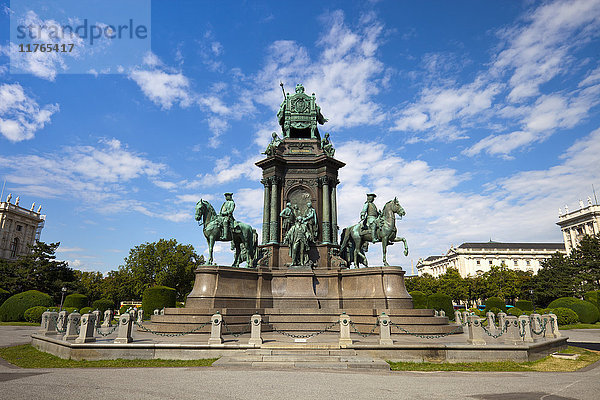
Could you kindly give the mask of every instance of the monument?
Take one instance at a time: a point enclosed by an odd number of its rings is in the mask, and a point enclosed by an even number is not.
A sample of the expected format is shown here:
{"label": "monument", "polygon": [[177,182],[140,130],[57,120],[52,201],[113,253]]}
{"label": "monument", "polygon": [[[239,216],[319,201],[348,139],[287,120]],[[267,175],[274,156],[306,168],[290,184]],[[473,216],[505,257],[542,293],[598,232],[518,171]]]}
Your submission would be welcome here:
{"label": "monument", "polygon": [[[397,198],[390,199],[380,212],[373,202],[375,194],[368,194],[359,223],[344,229],[340,237],[337,217],[338,201],[337,196],[338,172],[346,163],[334,158],[335,149],[328,133],[321,137],[319,126],[327,122],[316,102],[316,94],[306,95],[303,85],[297,84],[293,94],[285,93],[277,116],[282,133],[273,132],[271,141],[263,153],[266,157],[255,164],[262,170],[264,193],[262,240],[259,245],[256,230],[234,218],[235,204],[232,193],[225,193],[225,200],[219,214],[207,200],[200,200],[196,206],[196,219],[201,226],[209,248],[208,263],[197,269],[195,283],[183,309],[165,309],[164,315],[152,315],[154,329],[166,332],[184,332],[218,311],[232,330],[247,328],[247,320],[256,313],[263,317],[263,330],[318,331],[338,319],[343,312],[352,317],[356,327],[372,327],[383,311],[405,328],[415,333],[439,334],[455,330],[446,317],[435,316],[432,310],[413,309],[412,298],[405,289],[403,269],[387,264],[386,247],[396,242],[403,242],[404,254],[408,255],[407,240],[397,236],[396,217],[404,216],[405,212]],[[231,241],[235,253],[232,266],[213,265],[212,251],[215,241]],[[369,267],[364,249],[370,243],[383,247],[383,266]]]}

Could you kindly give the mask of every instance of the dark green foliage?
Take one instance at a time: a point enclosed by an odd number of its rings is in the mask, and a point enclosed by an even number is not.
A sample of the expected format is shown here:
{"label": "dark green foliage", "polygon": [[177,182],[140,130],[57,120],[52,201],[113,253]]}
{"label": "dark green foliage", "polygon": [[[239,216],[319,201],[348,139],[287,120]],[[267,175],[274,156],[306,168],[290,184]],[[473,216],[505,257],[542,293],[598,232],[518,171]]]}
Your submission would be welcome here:
{"label": "dark green foliage", "polygon": [[81,315],[90,313],[95,310],[94,309],[90,307],[84,307],[78,311]]}
{"label": "dark green foliage", "polygon": [[445,310],[446,315],[450,319],[454,319],[454,311],[451,297],[443,293],[436,293],[428,296],[427,300],[428,308],[436,310]]}
{"label": "dark green foliage", "polygon": [[88,297],[82,294],[76,293],[72,293],[74,294],[67,295],[64,300],[63,306],[66,307],[72,307],[77,309],[81,309],[88,306],[89,302],[88,301]]}
{"label": "dark green foliage", "polygon": [[5,301],[0,307],[0,321],[20,321],[24,320],[24,312],[28,309],[35,306],[43,306],[50,307],[54,305],[53,299],[47,294],[34,290],[30,290],[12,296]]}
{"label": "dark green foliage", "polygon": [[418,291],[422,292],[427,296],[437,292],[439,285],[438,280],[428,273],[424,273],[423,275],[419,276],[413,276],[409,277],[405,280],[405,284],[407,291]]}
{"label": "dark green foliage", "polygon": [[[595,291],[600,290],[600,234],[594,236],[584,235],[579,241],[578,245],[571,253],[569,258],[577,272],[578,280],[581,284],[582,291]],[[581,293],[576,294],[581,295]]]}
{"label": "dark green foliage", "polygon": [[501,312],[502,312],[502,310],[496,307],[494,307],[490,309],[489,312],[491,312],[496,315]]}
{"label": "dark green foliage", "polygon": [[531,301],[527,300],[517,300],[514,306],[519,308],[522,310],[533,311],[533,304]]}
{"label": "dark green foliage", "polygon": [[10,297],[10,292],[7,291],[1,288],[0,289],[0,305],[7,299]]}
{"label": "dark green foliage", "polygon": [[508,308],[507,313],[508,315],[517,316],[523,315],[523,311],[519,308],[517,307],[513,307],[509,309]]}
{"label": "dark green foliage", "polygon": [[560,253],[555,253],[551,258],[546,260],[541,263],[542,267],[533,279],[533,285],[535,301],[536,305],[540,306],[549,304],[553,300],[562,297],[570,297],[575,296],[578,284],[577,273],[576,269],[567,257]]}
{"label": "dark green foliage", "polygon": [[173,308],[176,304],[176,291],[175,289],[163,286],[157,286],[146,289],[144,292],[142,299],[142,308],[146,313],[151,314],[156,309],[161,309],[165,307]]}
{"label": "dark green foliage", "polygon": [[440,276],[438,280],[439,284],[439,291],[449,295],[451,299],[458,303],[461,301],[466,301],[468,298],[468,285],[466,280],[462,278],[459,272],[456,268],[448,268],[444,274]]}
{"label": "dark green foliage", "polygon": [[101,300],[97,300],[92,303],[92,307],[93,309],[97,309],[103,313],[108,309],[114,309],[114,304],[111,300],[105,299],[99,299]]}
{"label": "dark green foliage", "polygon": [[491,297],[486,300],[486,305],[485,312],[487,312],[493,308],[497,308],[501,310],[502,312],[506,313],[507,309],[506,310],[506,305],[504,300],[500,298],[496,297]]}
{"label": "dark green foliage", "polygon": [[424,309],[428,308],[427,303],[427,297],[423,292],[419,291],[413,291],[409,293],[411,295],[413,299],[413,308],[418,309]]}
{"label": "dark green foliage", "polygon": [[553,309],[562,307],[570,309],[577,313],[580,322],[585,323],[595,323],[600,318],[599,312],[595,305],[587,301],[575,298],[569,297],[564,297],[555,300],[550,303],[548,307],[549,308]]}
{"label": "dark green foliage", "polygon": [[573,324],[579,322],[579,318],[576,312],[568,308],[559,307],[551,310],[557,317],[558,326],[563,325]]}
{"label": "dark green foliage", "polygon": [[51,310],[49,311],[54,311],[54,307],[50,308],[51,307],[39,306],[35,306],[28,309],[24,312],[24,317],[25,321],[35,323],[41,323],[41,318],[43,313],[46,311]]}
{"label": "dark green foliage", "polygon": [[102,273],[94,271],[84,271],[74,270],[75,280],[73,291],[86,295],[88,297],[88,301],[91,302],[103,298],[102,289],[103,277]]}
{"label": "dark green foliage", "polygon": [[599,299],[600,291],[589,291],[591,292],[586,292],[584,295],[584,299],[595,305],[599,310],[600,312],[600,304]]}
{"label": "dark green foliage", "polygon": [[121,306],[119,310],[119,314],[123,314],[123,313],[127,312],[128,309],[132,307],[130,306],[125,305]]}

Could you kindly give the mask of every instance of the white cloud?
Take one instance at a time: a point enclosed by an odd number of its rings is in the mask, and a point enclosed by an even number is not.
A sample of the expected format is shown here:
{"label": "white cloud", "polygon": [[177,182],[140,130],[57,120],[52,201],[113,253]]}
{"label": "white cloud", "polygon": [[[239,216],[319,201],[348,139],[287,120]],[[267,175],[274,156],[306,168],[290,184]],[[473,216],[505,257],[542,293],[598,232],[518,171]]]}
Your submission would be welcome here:
{"label": "white cloud", "polygon": [[41,108],[36,101],[27,96],[21,85],[16,84],[4,84],[0,85],[0,133],[10,141],[15,142],[31,139],[35,136],[35,132],[43,128],[49,122],[52,115],[59,110],[58,104],[48,105]]}

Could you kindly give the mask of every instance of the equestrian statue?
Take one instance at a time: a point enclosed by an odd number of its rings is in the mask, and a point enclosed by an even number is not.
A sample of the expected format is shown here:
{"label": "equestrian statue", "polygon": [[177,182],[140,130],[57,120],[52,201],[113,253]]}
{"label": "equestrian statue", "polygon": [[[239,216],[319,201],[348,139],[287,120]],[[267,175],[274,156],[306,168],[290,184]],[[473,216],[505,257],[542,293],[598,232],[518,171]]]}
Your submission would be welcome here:
{"label": "equestrian statue", "polygon": [[216,241],[231,242],[232,249],[235,253],[234,260],[232,266],[238,267],[240,263],[246,261],[249,268],[253,267],[256,258],[258,245],[258,236],[256,230],[249,225],[235,220],[233,216],[233,212],[235,208],[235,204],[232,197],[233,193],[225,193],[226,200],[222,206],[219,215],[209,202],[205,200],[198,201],[195,208],[195,218],[199,225],[204,225],[203,230],[204,235],[208,243],[209,251],[208,265],[214,265],[213,254],[214,245]]}
{"label": "equestrian statue", "polygon": [[384,266],[389,266],[386,259],[388,245],[392,245],[396,242],[403,242],[404,246],[404,255],[408,256],[408,245],[406,239],[402,237],[396,237],[397,230],[395,225],[396,215],[401,218],[405,215],[405,211],[401,206],[396,198],[387,202],[380,212],[374,203],[375,194],[371,193],[367,195],[367,200],[364,205],[361,214],[361,221],[357,224],[347,227],[342,231],[340,253],[349,265],[353,264],[358,268],[360,264],[368,267],[368,261],[364,253],[370,243],[382,242],[383,262]]}

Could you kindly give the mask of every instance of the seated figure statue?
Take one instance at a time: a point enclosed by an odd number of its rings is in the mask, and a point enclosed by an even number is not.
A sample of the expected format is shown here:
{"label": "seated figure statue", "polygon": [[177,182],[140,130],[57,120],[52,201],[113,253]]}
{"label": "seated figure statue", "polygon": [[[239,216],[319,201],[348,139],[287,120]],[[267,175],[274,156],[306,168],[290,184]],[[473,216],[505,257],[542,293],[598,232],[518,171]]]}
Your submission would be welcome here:
{"label": "seated figure statue", "polygon": [[320,107],[316,103],[314,92],[311,97],[304,93],[305,90],[302,84],[296,84],[295,94],[287,94],[280,107],[277,117],[283,133],[284,138],[314,138],[319,139],[319,133],[317,128],[317,124],[324,124],[328,120],[322,115]]}

